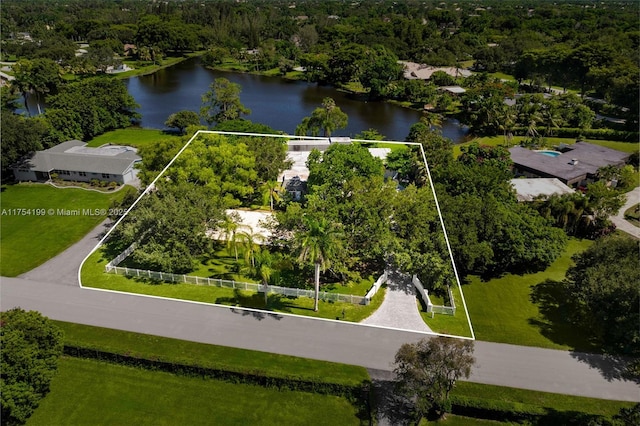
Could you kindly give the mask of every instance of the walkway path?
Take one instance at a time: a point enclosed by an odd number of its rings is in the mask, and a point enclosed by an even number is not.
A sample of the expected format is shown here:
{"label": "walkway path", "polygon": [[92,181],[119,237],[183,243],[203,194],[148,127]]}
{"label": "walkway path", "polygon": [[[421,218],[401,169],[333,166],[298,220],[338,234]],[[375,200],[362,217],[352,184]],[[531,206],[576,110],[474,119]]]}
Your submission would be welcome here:
{"label": "walkway path", "polygon": [[640,239],[640,228],[635,226],[624,219],[624,214],[627,209],[636,204],[640,203],[640,187],[637,187],[625,194],[627,198],[625,205],[620,209],[617,215],[610,217],[611,221],[615,224],[618,229],[627,233],[635,237],[636,238]]}
{"label": "walkway path", "polygon": [[388,277],[386,294],[383,302],[379,308],[370,316],[361,322],[363,324],[379,326],[419,332],[433,332],[422,319],[418,311],[415,288],[412,283],[410,277],[399,273],[390,271]]}

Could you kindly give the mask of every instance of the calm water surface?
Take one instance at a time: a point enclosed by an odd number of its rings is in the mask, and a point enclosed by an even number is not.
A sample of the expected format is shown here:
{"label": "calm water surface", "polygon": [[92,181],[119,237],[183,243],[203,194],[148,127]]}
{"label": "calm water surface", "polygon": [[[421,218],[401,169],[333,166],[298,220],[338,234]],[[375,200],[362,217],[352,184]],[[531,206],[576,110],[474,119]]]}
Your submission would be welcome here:
{"label": "calm water surface", "polygon": [[[405,140],[411,126],[421,118],[421,112],[412,110],[383,102],[364,102],[353,99],[331,87],[296,81],[290,81],[279,78],[208,70],[200,65],[199,60],[195,58],[158,71],[150,75],[131,78],[125,81],[129,92],[140,105],[139,111],[142,115],[141,127],[165,129],[164,123],[170,114],[183,110],[199,111],[201,104],[201,98],[215,78],[224,77],[242,86],[241,102],[251,110],[251,114],[245,117],[254,122],[266,124],[275,129],[293,134],[297,125],[316,108],[321,104],[323,98],[332,97],[349,118],[347,128],[335,132],[335,136],[353,136],[363,130],[373,128],[385,135],[387,140]],[[444,135],[452,139],[454,143],[460,143],[468,131],[455,120],[446,120],[442,129]]]}

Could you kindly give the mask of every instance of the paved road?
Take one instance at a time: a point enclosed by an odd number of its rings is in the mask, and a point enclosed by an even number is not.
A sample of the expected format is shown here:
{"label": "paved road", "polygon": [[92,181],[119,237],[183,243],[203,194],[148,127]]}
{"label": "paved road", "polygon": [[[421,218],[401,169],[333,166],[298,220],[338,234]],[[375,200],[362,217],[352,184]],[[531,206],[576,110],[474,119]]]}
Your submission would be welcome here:
{"label": "paved road", "polygon": [[[390,372],[394,355],[401,343],[418,341],[424,334],[361,325],[266,313],[180,301],[109,292],[17,278],[2,278],[0,294],[3,310],[16,306],[37,310],[54,319],[207,343],[285,354],[358,365],[377,370]],[[476,363],[470,381],[561,393],[640,402],[640,388],[639,384],[619,379],[617,364],[595,356],[545,349],[481,342],[476,342]]]}
{"label": "paved road", "polygon": [[388,277],[385,297],[380,307],[370,316],[361,322],[363,324],[374,325],[423,332],[433,332],[422,319],[418,311],[416,300],[416,291],[411,281],[411,277],[390,271]]}
{"label": "paved road", "polygon": [[[94,247],[105,228],[104,223],[76,244],[55,258],[18,278],[0,278],[0,309],[5,310],[17,306],[27,309],[37,310],[54,319],[201,342],[359,365],[388,374],[396,351],[403,343],[416,341],[426,335],[418,332],[392,330],[378,327],[269,313],[143,296],[80,288],[77,284],[77,271],[85,255]],[[640,385],[620,378],[620,366],[618,362],[595,355],[476,341],[475,352],[477,360],[470,381],[544,391],[629,401],[640,401]]]}
{"label": "paved road", "polygon": [[640,228],[633,225],[624,219],[624,214],[627,209],[636,204],[640,203],[640,187],[636,187],[631,191],[626,194],[627,200],[625,204],[619,211],[617,215],[610,217],[611,221],[615,224],[617,228],[635,237],[636,238],[640,239]]}

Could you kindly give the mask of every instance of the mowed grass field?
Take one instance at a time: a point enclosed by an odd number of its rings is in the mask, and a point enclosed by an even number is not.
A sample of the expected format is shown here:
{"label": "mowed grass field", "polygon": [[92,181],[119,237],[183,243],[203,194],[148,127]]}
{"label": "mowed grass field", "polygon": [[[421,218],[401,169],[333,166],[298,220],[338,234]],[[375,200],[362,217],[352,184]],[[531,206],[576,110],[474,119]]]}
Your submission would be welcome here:
{"label": "mowed grass field", "polygon": [[519,275],[509,274],[483,282],[480,277],[472,276],[469,284],[463,285],[463,289],[476,337],[479,340],[566,350],[573,349],[592,351],[597,350],[589,341],[587,331],[576,330],[566,319],[566,315],[561,308],[562,297],[559,292],[559,283],[564,277],[567,270],[573,263],[571,256],[588,248],[594,242],[571,238],[565,251],[554,263],[545,270],[537,273]]}
{"label": "mowed grass field", "polygon": [[[126,187],[114,193],[103,193],[71,188],[59,189],[43,184],[21,184],[3,186],[0,195],[0,209],[2,213],[0,225],[0,276],[15,276],[33,269],[61,252],[79,240],[107,217],[106,213],[93,215],[82,214],[82,209],[107,211],[114,200],[121,200],[132,187]],[[81,214],[72,216],[63,215],[57,210],[79,210]],[[27,209],[31,214],[22,214],[14,209]],[[35,214],[32,209],[44,210],[44,214]]]}
{"label": "mowed grass field", "polygon": [[143,370],[91,360],[62,357],[59,362],[58,372],[51,384],[51,391],[41,402],[39,407],[28,421],[27,425],[207,425],[358,425],[357,409],[347,399],[330,395],[322,395],[304,392],[284,391],[245,384],[234,384],[215,380],[178,376],[169,373]]}
{"label": "mowed grass field", "polygon": [[64,344],[79,347],[90,348],[118,354],[127,354],[133,357],[153,359],[227,371],[248,372],[268,377],[295,377],[302,380],[353,386],[357,386],[370,379],[367,370],[363,367],[264,352],[201,343],[112,329],[58,321],[53,322],[64,331]]}

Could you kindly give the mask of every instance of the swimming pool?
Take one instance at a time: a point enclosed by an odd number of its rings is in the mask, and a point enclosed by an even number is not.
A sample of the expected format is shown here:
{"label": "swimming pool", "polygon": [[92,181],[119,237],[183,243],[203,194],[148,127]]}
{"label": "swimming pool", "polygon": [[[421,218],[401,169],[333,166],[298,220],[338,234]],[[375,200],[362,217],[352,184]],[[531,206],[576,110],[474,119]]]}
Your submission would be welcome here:
{"label": "swimming pool", "polygon": [[556,157],[560,155],[561,153],[557,151],[545,150],[538,150],[535,152],[537,152],[544,155],[552,157]]}

